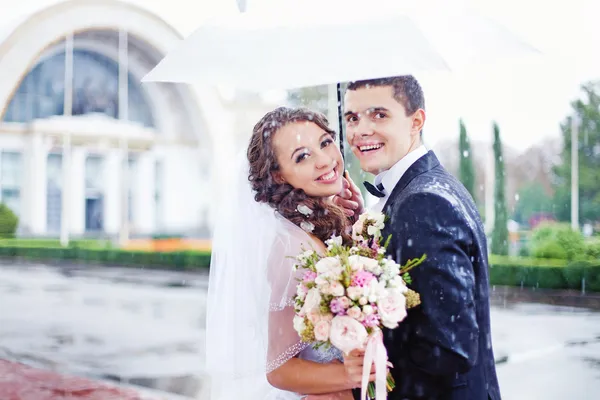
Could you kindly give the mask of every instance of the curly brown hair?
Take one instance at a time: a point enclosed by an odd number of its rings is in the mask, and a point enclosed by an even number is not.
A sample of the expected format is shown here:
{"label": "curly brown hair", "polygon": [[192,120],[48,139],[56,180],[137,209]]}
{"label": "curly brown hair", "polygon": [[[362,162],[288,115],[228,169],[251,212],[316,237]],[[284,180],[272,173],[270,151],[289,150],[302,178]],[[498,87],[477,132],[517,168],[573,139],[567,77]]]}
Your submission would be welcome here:
{"label": "curly brown hair", "polygon": [[[300,227],[306,228],[306,224],[311,224],[314,228],[311,233],[324,242],[334,235],[342,236],[346,243],[349,239],[350,221],[341,208],[334,204],[329,199],[322,197],[315,197],[307,195],[304,190],[296,188],[287,183],[278,183],[274,177],[274,173],[280,169],[273,145],[273,136],[280,129],[289,124],[297,122],[312,122],[335,138],[335,132],[329,128],[327,119],[323,114],[303,108],[297,108],[279,107],[265,115],[254,127],[247,153],[250,168],[249,173],[249,180],[255,193],[255,201],[267,203],[285,218]],[[310,215],[305,215],[298,210],[298,205],[304,205],[313,211]]]}

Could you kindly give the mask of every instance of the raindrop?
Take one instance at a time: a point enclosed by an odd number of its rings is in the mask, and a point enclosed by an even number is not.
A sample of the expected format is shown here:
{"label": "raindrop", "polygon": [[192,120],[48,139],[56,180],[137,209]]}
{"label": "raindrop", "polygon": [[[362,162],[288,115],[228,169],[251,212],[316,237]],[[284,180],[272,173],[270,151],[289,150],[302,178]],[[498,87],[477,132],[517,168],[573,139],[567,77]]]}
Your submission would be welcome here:
{"label": "raindrop", "polygon": [[463,153],[463,157],[466,158],[469,156],[469,152],[468,150],[464,150]]}
{"label": "raindrop", "polygon": [[517,192],[515,195],[515,200],[518,201],[519,201],[520,196],[519,195]]}
{"label": "raindrop", "polygon": [[407,245],[408,247],[412,247],[412,239],[408,239],[407,241]]}

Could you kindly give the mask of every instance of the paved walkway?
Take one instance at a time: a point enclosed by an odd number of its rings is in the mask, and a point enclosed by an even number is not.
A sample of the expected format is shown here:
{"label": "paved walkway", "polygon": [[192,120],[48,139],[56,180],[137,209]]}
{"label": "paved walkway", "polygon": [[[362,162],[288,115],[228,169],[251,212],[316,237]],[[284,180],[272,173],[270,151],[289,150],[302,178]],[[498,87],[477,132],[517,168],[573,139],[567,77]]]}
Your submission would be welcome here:
{"label": "paved walkway", "polygon": [[[206,281],[205,275],[137,269],[56,267],[0,265],[0,359],[18,361],[46,370],[90,378],[95,382],[108,379],[121,385],[145,386],[181,398],[208,400],[206,383],[202,371]],[[562,293],[559,297],[552,292],[497,288],[493,291],[492,334],[503,400],[531,400],[596,399],[600,389],[600,312],[594,310],[594,296],[582,296],[576,293]],[[562,297],[567,304],[586,305],[590,308],[557,306]]]}

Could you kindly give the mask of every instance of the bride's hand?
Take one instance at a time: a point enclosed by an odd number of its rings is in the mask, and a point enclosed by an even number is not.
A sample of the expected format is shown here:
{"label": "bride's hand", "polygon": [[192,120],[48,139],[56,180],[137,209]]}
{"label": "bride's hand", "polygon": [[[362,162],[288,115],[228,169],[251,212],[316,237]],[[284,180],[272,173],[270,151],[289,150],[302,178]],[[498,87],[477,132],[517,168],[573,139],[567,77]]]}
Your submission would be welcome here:
{"label": "bride's hand", "polygon": [[342,192],[334,196],[333,201],[334,203],[344,209],[345,213],[350,217],[357,218],[364,211],[364,203],[360,189],[354,183],[347,172],[345,171],[343,181],[343,188]]}
{"label": "bride's hand", "polygon": [[[347,355],[344,355],[344,365],[348,381],[353,388],[360,388],[362,384],[362,379],[364,359],[364,350],[355,349]],[[374,364],[371,368],[369,380],[371,382],[375,381],[375,368]]]}

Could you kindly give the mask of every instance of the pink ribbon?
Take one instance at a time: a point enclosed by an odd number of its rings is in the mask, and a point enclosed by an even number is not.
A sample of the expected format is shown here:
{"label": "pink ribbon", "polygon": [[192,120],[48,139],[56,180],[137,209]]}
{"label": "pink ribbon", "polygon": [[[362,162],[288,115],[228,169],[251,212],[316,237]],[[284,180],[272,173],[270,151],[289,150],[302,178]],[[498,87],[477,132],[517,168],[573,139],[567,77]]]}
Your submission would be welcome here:
{"label": "pink ribbon", "polygon": [[375,364],[376,371],[375,390],[375,399],[380,400],[387,399],[387,352],[383,342],[382,331],[377,331],[369,336],[365,350],[362,379],[361,392],[361,400],[367,400],[367,389],[369,382],[370,371],[373,364]]}

